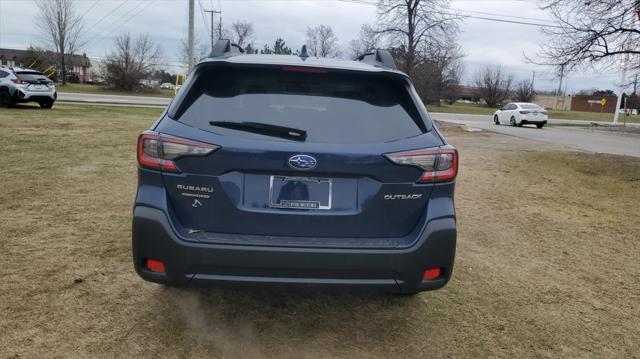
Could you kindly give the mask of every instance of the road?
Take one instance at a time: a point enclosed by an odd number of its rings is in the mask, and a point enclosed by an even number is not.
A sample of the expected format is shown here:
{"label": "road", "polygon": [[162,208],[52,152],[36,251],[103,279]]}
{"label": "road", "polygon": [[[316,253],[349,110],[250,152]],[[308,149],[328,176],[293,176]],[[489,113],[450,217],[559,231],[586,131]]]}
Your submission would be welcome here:
{"label": "road", "polygon": [[[561,127],[553,126],[539,130],[534,127],[526,127],[516,128],[508,126],[499,126],[493,125],[491,116],[441,113],[431,113],[431,116],[437,120],[461,124],[471,127],[502,134],[517,137],[564,146],[568,148],[598,153],[605,153],[640,157],[640,135],[613,133],[582,128]],[[91,104],[102,104],[165,107],[172,99],[163,97],[108,95],[97,94],[59,92],[58,100],[68,102]],[[589,125],[591,121],[561,120],[550,119],[550,123],[556,125],[574,125],[578,124]],[[632,124],[636,127],[640,124]]]}
{"label": "road", "polygon": [[87,103],[122,104],[141,105],[164,106],[168,105],[172,98],[161,97],[139,96],[108,95],[100,94],[80,93],[58,92],[58,100],[66,102]]}
{"label": "road", "polygon": [[[437,120],[465,125],[469,127],[511,136],[560,145],[568,148],[597,153],[604,153],[640,157],[640,134],[609,132],[580,127],[563,127],[553,126],[540,129],[533,127],[515,127],[500,125],[494,125],[491,116],[439,113],[431,113],[432,118]],[[589,124],[589,121],[562,120],[550,120],[551,124],[557,125],[568,124]]]}

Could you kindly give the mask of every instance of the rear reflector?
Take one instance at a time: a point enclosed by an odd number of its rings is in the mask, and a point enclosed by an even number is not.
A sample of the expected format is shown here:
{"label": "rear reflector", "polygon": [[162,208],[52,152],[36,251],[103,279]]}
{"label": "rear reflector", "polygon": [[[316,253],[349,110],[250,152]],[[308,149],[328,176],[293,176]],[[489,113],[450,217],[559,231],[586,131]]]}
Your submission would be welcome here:
{"label": "rear reflector", "polygon": [[219,148],[219,146],[214,145],[157,133],[153,131],[146,131],[138,137],[138,148],[137,152],[138,162],[141,167],[172,172],[179,172],[175,162],[176,158],[187,156],[204,156],[209,154]]}
{"label": "rear reflector", "polygon": [[392,153],[384,155],[395,164],[417,167],[424,171],[418,180],[419,183],[440,182],[449,181],[456,178],[458,170],[458,152],[453,146],[443,146],[437,148],[423,149]]}
{"label": "rear reflector", "polygon": [[440,277],[441,275],[441,269],[439,268],[431,268],[433,269],[428,269],[424,271],[423,276],[423,281],[428,281],[436,279]]}
{"label": "rear reflector", "polygon": [[153,259],[147,259],[146,262],[146,266],[149,270],[153,272],[164,273],[165,271],[165,267],[164,263]]}

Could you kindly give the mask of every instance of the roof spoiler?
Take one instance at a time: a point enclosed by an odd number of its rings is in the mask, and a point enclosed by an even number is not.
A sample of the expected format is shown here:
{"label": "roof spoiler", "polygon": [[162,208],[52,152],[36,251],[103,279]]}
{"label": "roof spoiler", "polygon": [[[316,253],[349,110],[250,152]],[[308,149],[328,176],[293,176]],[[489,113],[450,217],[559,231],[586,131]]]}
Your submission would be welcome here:
{"label": "roof spoiler", "polygon": [[219,39],[215,43],[209,56],[211,58],[228,57],[238,55],[244,53],[244,49],[237,44],[233,43],[228,39]]}
{"label": "roof spoiler", "polygon": [[392,69],[398,69],[393,58],[389,51],[384,49],[377,49],[372,52],[363,54],[357,57],[356,60],[370,64],[375,66],[384,67]]}

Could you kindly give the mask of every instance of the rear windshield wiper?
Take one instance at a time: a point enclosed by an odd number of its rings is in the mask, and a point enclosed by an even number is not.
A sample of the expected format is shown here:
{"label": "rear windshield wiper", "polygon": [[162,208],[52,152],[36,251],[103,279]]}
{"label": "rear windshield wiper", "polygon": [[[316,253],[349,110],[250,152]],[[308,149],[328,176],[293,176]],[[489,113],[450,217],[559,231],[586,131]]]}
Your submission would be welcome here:
{"label": "rear windshield wiper", "polygon": [[251,122],[238,122],[216,121],[210,121],[209,123],[214,126],[243,131],[264,135],[283,138],[298,141],[305,141],[308,133],[304,130],[282,126],[274,125],[265,123]]}

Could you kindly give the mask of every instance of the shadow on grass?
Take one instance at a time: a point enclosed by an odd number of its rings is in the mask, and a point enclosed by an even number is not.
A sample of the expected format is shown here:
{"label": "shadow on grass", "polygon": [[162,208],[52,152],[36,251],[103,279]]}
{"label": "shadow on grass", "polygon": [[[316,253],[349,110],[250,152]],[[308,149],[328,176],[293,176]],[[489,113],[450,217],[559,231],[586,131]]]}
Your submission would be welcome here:
{"label": "shadow on grass", "polygon": [[[419,296],[408,297],[385,294],[341,294],[286,292],[274,290],[210,289],[183,289],[164,288],[157,290],[169,297],[177,313],[165,320],[180,320],[185,340],[204,347],[212,347],[223,357],[247,357],[282,356],[311,357],[353,354],[353,348],[367,348],[367,352],[382,354],[390,349],[384,347],[391,342],[394,347],[398,339],[414,336],[411,332],[412,322],[409,318],[420,302]],[[166,323],[171,326],[177,323]]]}
{"label": "shadow on grass", "polygon": [[[48,109],[42,109],[38,104],[34,102],[35,103],[20,103],[16,104],[11,108],[9,109],[14,110],[50,110]],[[4,109],[6,108],[1,108]]]}

